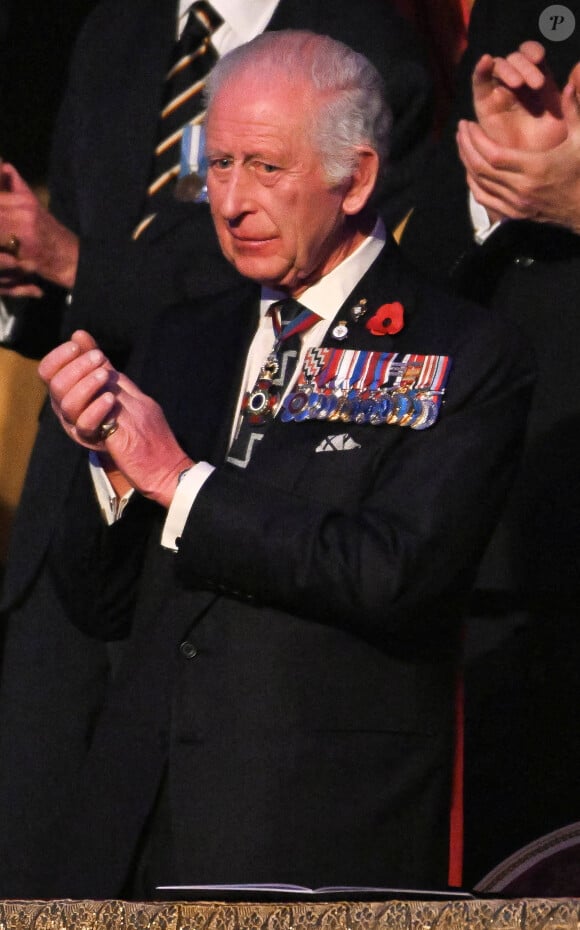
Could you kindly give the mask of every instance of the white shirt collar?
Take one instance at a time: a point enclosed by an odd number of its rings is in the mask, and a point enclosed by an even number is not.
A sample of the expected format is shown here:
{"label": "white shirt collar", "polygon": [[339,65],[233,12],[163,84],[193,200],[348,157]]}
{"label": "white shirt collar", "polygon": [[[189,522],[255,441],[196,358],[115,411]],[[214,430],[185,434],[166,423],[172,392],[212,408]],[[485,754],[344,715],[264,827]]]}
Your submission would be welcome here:
{"label": "white shirt collar", "polygon": [[[225,22],[216,32],[212,41],[221,55],[234,48],[252,39],[266,28],[278,4],[279,0],[218,0],[211,0],[212,5]],[[191,0],[180,0],[178,14],[180,31],[191,6]]]}
{"label": "white shirt collar", "polygon": [[213,4],[224,20],[239,37],[241,42],[245,42],[262,32],[268,24],[278,4],[278,0],[234,0],[212,0]]}
{"label": "white shirt collar", "polygon": [[[379,217],[372,232],[352,253],[330,272],[300,295],[299,302],[328,322],[332,321],[341,306],[383,249],[386,239],[386,231],[382,221]],[[272,302],[287,297],[287,293],[270,288],[262,287],[260,313],[265,314]]]}

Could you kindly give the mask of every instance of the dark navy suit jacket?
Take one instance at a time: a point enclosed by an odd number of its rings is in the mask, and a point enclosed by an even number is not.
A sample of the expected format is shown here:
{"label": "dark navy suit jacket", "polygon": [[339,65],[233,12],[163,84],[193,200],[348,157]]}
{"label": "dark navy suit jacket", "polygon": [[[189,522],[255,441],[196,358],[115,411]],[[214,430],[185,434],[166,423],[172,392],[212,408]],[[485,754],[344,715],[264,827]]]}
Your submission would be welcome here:
{"label": "dark navy suit jacket", "polygon": [[[82,771],[49,835],[49,870],[36,889],[43,895],[114,897],[123,888],[165,775],[166,820],[173,842],[173,863],[155,876],[162,883],[291,881],[309,885],[356,884],[425,887],[446,885],[454,699],[462,605],[513,473],[523,433],[532,378],[526,348],[495,315],[430,288],[411,275],[391,242],[339,310],[335,323],[363,296],[372,310],[396,300],[405,307],[405,327],[395,336],[372,336],[362,322],[350,324],[347,340],[339,344],[329,328],[322,345],[450,356],[453,364],[439,421],[426,430],[325,421],[273,422],[244,471],[224,461],[247,346],[255,328],[258,291],[248,283],[234,294],[170,310],[154,333],[140,383],[158,399],[189,454],[218,466],[195,500],[176,555],[159,547],[164,510],[139,498],[132,502],[122,520],[110,529],[102,524],[83,469],[50,549],[50,570],[72,620],[95,639],[125,638],[125,661],[111,687]],[[354,440],[344,451],[317,452],[326,437],[345,432]]]}

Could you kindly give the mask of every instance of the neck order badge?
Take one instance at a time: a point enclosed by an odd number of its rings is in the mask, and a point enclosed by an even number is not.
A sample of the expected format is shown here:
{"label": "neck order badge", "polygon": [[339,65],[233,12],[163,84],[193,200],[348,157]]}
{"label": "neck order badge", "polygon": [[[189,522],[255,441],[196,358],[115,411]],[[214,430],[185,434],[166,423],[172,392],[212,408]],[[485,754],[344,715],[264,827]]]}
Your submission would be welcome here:
{"label": "neck order badge", "polygon": [[301,334],[310,328],[321,317],[305,308],[292,298],[275,302],[267,311],[272,320],[276,340],[273,348],[261,368],[254,387],[246,393],[242,405],[242,417],[239,431],[233,443],[228,456],[228,461],[240,467],[246,467],[250,459],[254,445],[262,438],[269,423],[276,414],[281,400],[295,373],[300,349]]}

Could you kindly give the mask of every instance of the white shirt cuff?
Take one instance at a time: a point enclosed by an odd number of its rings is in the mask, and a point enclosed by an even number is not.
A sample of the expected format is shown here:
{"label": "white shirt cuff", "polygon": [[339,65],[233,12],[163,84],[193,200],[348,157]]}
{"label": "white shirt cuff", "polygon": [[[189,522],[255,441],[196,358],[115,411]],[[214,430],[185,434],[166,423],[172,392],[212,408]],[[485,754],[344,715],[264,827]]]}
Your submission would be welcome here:
{"label": "white shirt cuff", "polygon": [[469,208],[474,234],[475,241],[479,244],[483,244],[490,235],[503,223],[502,219],[491,224],[486,208],[477,202],[470,190],[469,195]]}
{"label": "white shirt cuff", "polygon": [[16,321],[16,317],[10,313],[2,300],[0,300],[0,343],[10,343]]}
{"label": "white shirt cuff", "polygon": [[201,461],[191,467],[178,484],[169,508],[163,529],[161,540],[161,545],[175,552],[178,552],[178,542],[183,532],[189,513],[198,494],[205,482],[215,469],[209,463]]}
{"label": "white shirt cuff", "polygon": [[94,487],[101,513],[105,522],[109,526],[118,521],[121,517],[129,500],[134,492],[134,488],[127,491],[122,498],[118,497],[108,478],[105,470],[102,466],[96,452],[89,451],[89,466]]}

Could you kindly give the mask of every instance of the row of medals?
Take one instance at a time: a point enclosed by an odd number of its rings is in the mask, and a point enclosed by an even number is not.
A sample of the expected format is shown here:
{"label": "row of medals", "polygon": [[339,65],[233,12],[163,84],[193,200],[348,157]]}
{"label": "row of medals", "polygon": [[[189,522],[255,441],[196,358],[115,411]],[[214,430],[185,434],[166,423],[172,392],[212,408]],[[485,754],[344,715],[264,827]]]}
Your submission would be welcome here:
{"label": "row of medals", "polygon": [[[437,418],[440,402],[440,392],[404,387],[381,387],[376,389],[322,388],[311,380],[286,397],[281,414],[281,421],[326,420],[377,426],[384,424],[394,424],[419,430],[429,427]],[[273,381],[279,369],[278,360],[272,355],[263,367],[255,387],[246,397],[244,404],[244,413],[254,425],[262,425],[275,415],[280,401],[280,394]]]}
{"label": "row of medals", "polygon": [[419,429],[430,427],[437,417],[440,402],[433,391],[404,388],[351,389],[319,389],[316,385],[306,384],[299,390],[290,394],[285,401],[281,416],[282,421],[321,420],[340,421],[345,423],[368,424],[375,426],[391,424]]}

